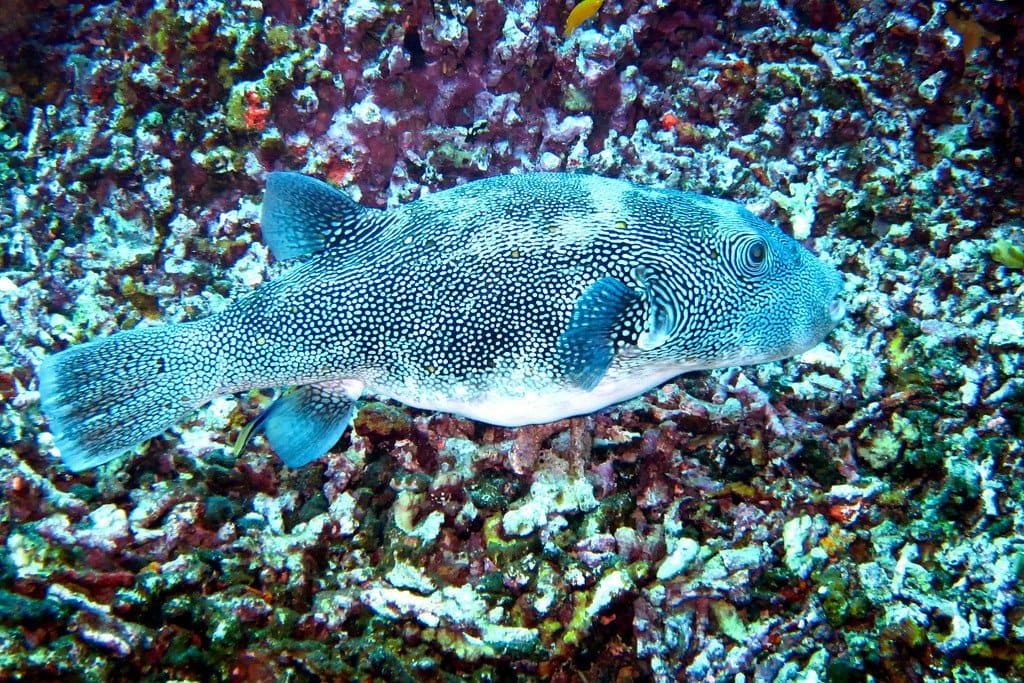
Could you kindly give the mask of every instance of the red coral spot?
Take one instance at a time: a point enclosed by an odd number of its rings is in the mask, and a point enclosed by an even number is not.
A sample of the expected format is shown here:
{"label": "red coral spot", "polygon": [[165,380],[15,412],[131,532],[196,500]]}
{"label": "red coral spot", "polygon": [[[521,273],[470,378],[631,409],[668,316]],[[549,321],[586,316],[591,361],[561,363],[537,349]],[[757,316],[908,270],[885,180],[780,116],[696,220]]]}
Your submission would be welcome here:
{"label": "red coral spot", "polygon": [[264,106],[260,95],[255,91],[248,91],[245,96],[248,106],[244,114],[246,126],[251,129],[261,131],[265,128],[267,119],[270,113],[270,109]]}

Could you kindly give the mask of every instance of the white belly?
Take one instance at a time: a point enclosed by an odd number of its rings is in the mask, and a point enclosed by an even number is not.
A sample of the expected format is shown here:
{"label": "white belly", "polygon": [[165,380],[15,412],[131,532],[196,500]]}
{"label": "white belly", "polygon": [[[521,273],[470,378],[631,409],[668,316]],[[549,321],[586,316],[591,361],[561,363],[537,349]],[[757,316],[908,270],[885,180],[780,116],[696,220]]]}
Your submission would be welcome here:
{"label": "white belly", "polygon": [[518,392],[515,387],[503,387],[490,390],[485,393],[459,398],[460,389],[456,386],[450,394],[442,395],[432,392],[418,392],[413,387],[369,389],[374,392],[417,408],[453,413],[486,423],[510,427],[551,422],[568,417],[588,414],[639,395],[683,373],[696,368],[672,364],[663,366],[645,368],[642,373],[617,377],[606,377],[591,391],[555,386],[545,389],[524,389]]}

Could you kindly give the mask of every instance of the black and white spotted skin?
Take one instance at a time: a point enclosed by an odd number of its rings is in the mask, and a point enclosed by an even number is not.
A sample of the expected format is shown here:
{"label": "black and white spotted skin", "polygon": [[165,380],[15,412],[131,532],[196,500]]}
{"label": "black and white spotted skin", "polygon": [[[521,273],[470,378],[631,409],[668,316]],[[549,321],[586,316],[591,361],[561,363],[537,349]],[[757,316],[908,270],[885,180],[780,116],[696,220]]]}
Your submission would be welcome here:
{"label": "black and white spotted skin", "polygon": [[[490,423],[514,426],[588,413],[634,396],[689,370],[762,362],[796,354],[821,341],[842,315],[840,274],[790,238],[732,202],[586,175],[532,174],[501,176],[442,191],[390,211],[367,210],[324,183],[296,173],[270,175],[263,213],[263,235],[277,258],[301,258],[300,264],[221,313],[196,322],[126,332],[49,357],[40,370],[43,404],[66,464],[77,470],[104,462],[157,433],[216,395],[259,387],[299,387],[277,400],[256,424],[288,464],[300,465],[327,452],[351,420],[357,397],[367,392],[418,407],[453,412]],[[104,405],[95,395],[118,395],[101,384],[100,374],[131,377],[133,364],[125,355],[162,367],[145,385],[151,399],[132,399],[133,425],[107,419],[125,406]],[[71,387],[61,376],[70,361],[98,368],[95,386]],[[164,329],[168,343],[156,342],[151,329]]]}

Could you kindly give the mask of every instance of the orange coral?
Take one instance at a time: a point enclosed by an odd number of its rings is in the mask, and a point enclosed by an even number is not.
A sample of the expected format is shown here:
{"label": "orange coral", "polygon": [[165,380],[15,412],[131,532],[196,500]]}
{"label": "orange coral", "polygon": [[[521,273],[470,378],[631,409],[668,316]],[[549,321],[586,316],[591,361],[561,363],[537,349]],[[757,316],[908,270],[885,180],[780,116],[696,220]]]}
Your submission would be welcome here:
{"label": "orange coral", "polygon": [[961,46],[966,59],[984,40],[994,42],[999,40],[998,35],[985,29],[980,23],[968,17],[959,15],[953,11],[946,12],[945,18],[950,27],[961,37]]}
{"label": "orange coral", "polygon": [[666,112],[661,118],[661,124],[663,129],[667,131],[676,127],[681,121],[678,116],[671,112]]}

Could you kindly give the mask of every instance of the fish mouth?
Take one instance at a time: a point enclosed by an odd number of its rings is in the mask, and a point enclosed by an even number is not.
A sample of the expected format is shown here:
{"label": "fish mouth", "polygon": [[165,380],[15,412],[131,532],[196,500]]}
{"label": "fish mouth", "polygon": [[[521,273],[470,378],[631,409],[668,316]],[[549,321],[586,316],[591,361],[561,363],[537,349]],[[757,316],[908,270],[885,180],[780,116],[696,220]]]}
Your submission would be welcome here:
{"label": "fish mouth", "polygon": [[839,323],[846,316],[846,306],[842,299],[837,297],[830,302],[827,306],[827,314],[833,326]]}
{"label": "fish mouth", "polygon": [[846,315],[846,306],[842,296],[845,284],[844,278],[841,272],[833,269],[831,275],[831,283],[826,301],[825,309],[825,313],[830,323],[830,329],[835,327]]}

